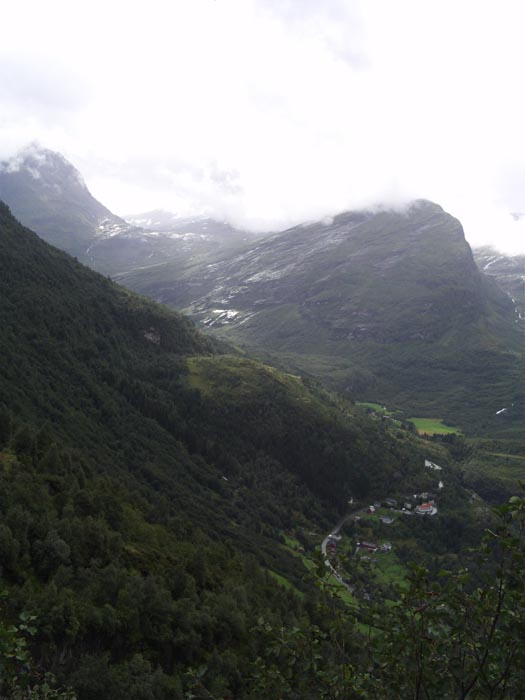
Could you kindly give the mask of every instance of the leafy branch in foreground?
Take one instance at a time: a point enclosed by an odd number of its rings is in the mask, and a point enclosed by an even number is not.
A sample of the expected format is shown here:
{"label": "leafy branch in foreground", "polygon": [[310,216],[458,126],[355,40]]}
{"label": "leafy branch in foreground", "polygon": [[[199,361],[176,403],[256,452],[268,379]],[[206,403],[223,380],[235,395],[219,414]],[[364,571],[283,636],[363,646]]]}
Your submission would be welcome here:
{"label": "leafy branch in foreground", "polygon": [[370,621],[378,631],[367,651],[371,667],[370,684],[374,697],[383,698],[407,697],[416,700],[427,698],[483,699],[494,700],[518,697],[523,684],[525,664],[522,640],[525,623],[522,575],[525,561],[524,548],[525,499],[513,496],[509,504],[496,509],[500,524],[495,531],[488,531],[478,552],[480,569],[485,572],[481,583],[474,582],[472,574],[466,569],[457,573],[443,572],[433,581],[424,569],[413,567],[408,589],[393,607],[374,612]]}
{"label": "leafy branch in foreground", "polygon": [[43,673],[35,667],[32,661],[29,646],[29,640],[36,632],[34,625],[35,618],[22,611],[16,624],[5,623],[4,614],[0,614],[0,700],[76,700],[75,694],[69,689],[57,688],[56,680],[52,673]]}

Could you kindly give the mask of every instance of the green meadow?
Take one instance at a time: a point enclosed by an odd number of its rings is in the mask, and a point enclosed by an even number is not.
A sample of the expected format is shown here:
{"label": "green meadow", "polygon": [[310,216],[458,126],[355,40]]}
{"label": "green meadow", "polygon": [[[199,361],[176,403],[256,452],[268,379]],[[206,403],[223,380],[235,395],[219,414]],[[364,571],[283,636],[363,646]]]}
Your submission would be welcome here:
{"label": "green meadow", "polygon": [[413,417],[409,419],[416,427],[419,434],[453,434],[451,433],[460,434],[462,433],[458,428],[444,424],[442,419],[438,418],[415,418]]}

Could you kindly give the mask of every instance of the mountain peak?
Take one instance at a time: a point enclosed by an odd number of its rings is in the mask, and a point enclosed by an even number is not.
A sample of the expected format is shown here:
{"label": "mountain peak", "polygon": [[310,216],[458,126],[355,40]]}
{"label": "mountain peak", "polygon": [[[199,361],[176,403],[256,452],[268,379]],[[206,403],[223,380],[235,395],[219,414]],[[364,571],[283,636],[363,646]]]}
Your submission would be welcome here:
{"label": "mountain peak", "polygon": [[420,199],[413,200],[409,203],[408,208],[410,210],[421,210],[434,211],[432,212],[443,214],[444,212],[443,208],[438,204],[430,200],[422,198],[418,198]]}
{"label": "mountain peak", "polygon": [[8,204],[14,214],[21,222],[47,241],[74,255],[83,257],[88,251],[91,244],[102,235],[111,235],[129,229],[128,224],[116,216],[92,196],[78,170],[60,153],[44,148],[36,143],[31,143],[10,159],[0,163],[0,198]]}

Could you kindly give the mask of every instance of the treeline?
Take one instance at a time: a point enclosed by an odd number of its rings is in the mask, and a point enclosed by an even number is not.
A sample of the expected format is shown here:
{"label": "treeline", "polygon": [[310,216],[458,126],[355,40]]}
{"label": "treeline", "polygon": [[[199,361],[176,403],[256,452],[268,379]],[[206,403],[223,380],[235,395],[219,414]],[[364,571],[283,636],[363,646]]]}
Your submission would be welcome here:
{"label": "treeline", "polygon": [[413,565],[408,584],[386,607],[382,601],[344,609],[331,594],[329,581],[323,582],[323,565],[318,568],[321,590],[298,593],[278,585],[253,557],[236,551],[232,545],[211,540],[202,530],[189,531],[190,525],[170,510],[169,503],[151,502],[116,479],[87,473],[58,446],[47,429],[36,432],[1,412],[0,549],[5,596],[0,599],[1,696],[18,700],[70,700],[74,697],[142,700],[172,698],[302,699],[371,698],[390,700],[400,697],[436,700],[512,700],[519,697],[524,683],[522,577],[524,563],[525,499],[515,498],[496,513],[498,519],[476,552],[477,580],[467,571],[430,573],[422,567]]}

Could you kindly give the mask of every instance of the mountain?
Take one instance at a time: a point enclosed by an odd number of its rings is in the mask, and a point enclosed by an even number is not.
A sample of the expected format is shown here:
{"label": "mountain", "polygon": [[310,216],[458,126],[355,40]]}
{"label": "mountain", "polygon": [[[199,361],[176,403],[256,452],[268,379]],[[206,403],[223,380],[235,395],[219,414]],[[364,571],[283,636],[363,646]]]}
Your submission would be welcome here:
{"label": "mountain", "polygon": [[[0,204],[0,557],[3,593],[0,617],[3,649],[17,648],[5,666],[17,684],[22,677],[32,684],[50,670],[61,684],[72,685],[80,700],[189,697],[197,680],[218,697],[256,698],[258,683],[272,678],[272,666],[260,667],[268,645],[261,619],[276,627],[329,630],[331,616],[320,608],[325,599],[340,610],[339,598],[326,598],[304,576],[323,537],[346,510],[350,496],[367,499],[430,488],[436,477],[423,467],[424,457],[448,466],[443,517],[430,545],[425,531],[408,518],[402,531],[421,561],[456,560],[460,541],[470,541],[476,528],[466,526],[449,551],[443,544],[467,502],[451,460],[442,445],[422,442],[398,423],[370,420],[364,413],[308,381],[231,353],[197,331],[188,319],[121,288],[45,242],[17,222],[4,204]],[[5,697],[16,696],[4,687],[4,671],[0,688]]]}
{"label": "mountain", "polygon": [[115,237],[100,239],[91,247],[86,263],[95,269],[112,276],[147,269],[154,271],[158,265],[169,262],[179,269],[197,264],[202,265],[212,262],[217,258],[229,256],[256,239],[257,235],[233,227],[227,223],[204,217],[179,217],[169,212],[158,210],[125,217],[130,226],[128,231],[124,231]]}
{"label": "mountain", "polygon": [[[183,444],[195,451],[219,450],[218,462],[255,450],[286,450],[286,461],[302,474],[312,459],[318,465],[310,477],[316,489],[336,507],[343,507],[352,478],[373,488],[371,477],[380,459],[371,459],[365,450],[359,458],[367,461],[358,468],[346,469],[357,425],[375,434],[377,427],[348,405],[339,410],[335,398],[296,377],[227,352],[229,348],[198,332],[189,319],[119,287],[43,241],[16,221],[3,203],[0,208],[2,363],[1,387],[2,401],[23,418],[35,423],[51,420],[60,438],[106,461],[99,452],[103,435],[118,448],[125,435],[129,443],[137,442],[133,463],[140,464],[139,454],[153,437],[163,449],[184,452]],[[348,455],[329,467],[321,453],[330,435],[338,442],[332,430],[342,430]],[[312,435],[323,435],[320,455],[314,456],[318,448],[309,447],[304,458],[298,459]],[[233,432],[227,445],[209,447],[229,430]],[[113,458],[116,465],[126,457],[122,455]],[[146,428],[139,428],[138,421],[144,419]],[[152,457],[144,452],[145,463]],[[296,443],[289,441],[296,434]]]}
{"label": "mountain", "polygon": [[77,169],[60,154],[36,145],[31,145],[9,160],[0,163],[0,199],[6,202],[20,221],[48,242],[75,256],[81,261],[100,272],[112,275],[172,261],[180,265],[195,261],[203,262],[209,256],[228,254],[253,239],[254,235],[235,228],[226,223],[203,217],[179,217],[168,212],[156,211],[129,217],[127,221],[117,216],[92,196]]}
{"label": "mountain", "polygon": [[[402,213],[389,211],[350,212],[328,220],[257,238],[224,223],[200,217],[184,219],[165,211],[147,212],[125,223],[92,198],[74,167],[59,155],[33,146],[1,167],[0,187],[20,209],[22,220],[77,256],[79,260],[135,290],[190,313],[203,328],[290,372],[321,379],[325,385],[358,400],[377,401],[403,409],[407,417],[440,417],[474,435],[521,439],[523,408],[523,353],[520,294],[522,282],[519,269],[501,268],[498,285],[506,285],[507,299],[486,279],[504,263],[489,255],[482,275],[475,268],[459,223],[436,206],[424,201]],[[517,474],[511,469],[504,492],[512,492]],[[523,451],[516,443],[511,450],[521,455]]]}
{"label": "mountain", "polygon": [[78,170],[60,154],[32,144],[10,160],[0,163],[0,199],[6,202],[14,213],[24,224],[33,229],[45,240],[76,256],[83,257],[87,254],[87,249],[100,237],[112,236],[131,228],[125,221],[112,213],[92,196]]}
{"label": "mountain", "polygon": [[244,230],[235,228],[226,222],[203,216],[189,217],[183,217],[164,210],[154,210],[125,218],[132,226],[142,228],[140,229],[161,240],[165,238],[177,242],[179,246],[179,251],[176,257],[178,262],[185,261],[190,257],[197,260],[204,255],[212,255],[231,254],[232,251],[249,243],[253,243],[256,238],[265,235],[260,233],[250,233]]}
{"label": "mountain", "polygon": [[[330,220],[299,226],[269,237],[229,258],[204,266],[174,271],[169,264],[119,277],[129,287],[190,313],[192,317],[219,337],[253,350],[271,353],[277,361],[323,379],[326,384],[353,397],[395,404],[415,415],[439,415],[472,430],[504,430],[512,419],[515,426],[523,416],[522,336],[517,327],[514,303],[478,270],[459,222],[435,204],[420,200],[404,211],[371,211],[343,213]],[[504,406],[508,408],[504,422],[495,413]]]}

